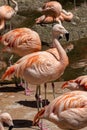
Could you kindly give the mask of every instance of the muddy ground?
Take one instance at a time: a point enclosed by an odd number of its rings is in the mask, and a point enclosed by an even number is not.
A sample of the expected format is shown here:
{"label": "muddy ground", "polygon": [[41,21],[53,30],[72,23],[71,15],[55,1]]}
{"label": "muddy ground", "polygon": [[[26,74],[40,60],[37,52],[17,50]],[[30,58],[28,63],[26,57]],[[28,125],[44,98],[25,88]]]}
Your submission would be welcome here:
{"label": "muddy ground", "polygon": [[[13,130],[37,130],[41,129],[35,126],[32,126],[32,121],[34,116],[37,112],[36,102],[35,99],[34,94],[35,96],[35,88],[36,90],[35,86],[31,86],[31,88],[33,91],[30,96],[26,96],[24,93],[24,89],[19,87],[20,88],[16,88],[14,84],[10,84],[12,85],[5,85],[0,87],[0,113],[5,112],[6,112],[10,113],[13,119],[14,125],[14,126]],[[45,130],[60,130],[57,126],[52,123],[49,122],[45,120],[42,121],[45,123]],[[67,92],[68,90],[61,91],[63,90],[61,90],[61,86],[63,82],[57,82],[55,83],[56,97],[62,94],[63,93]],[[47,103],[48,103],[53,100],[53,98],[51,85],[49,82],[47,89],[47,100],[48,98]],[[41,88],[42,94],[42,98],[44,99],[44,89],[43,85],[41,86],[42,90]],[[9,129],[7,128],[9,127],[5,126],[5,130]],[[83,130],[87,130],[87,128],[83,128],[85,129],[81,129]],[[43,106],[44,104],[44,100],[43,101]]]}

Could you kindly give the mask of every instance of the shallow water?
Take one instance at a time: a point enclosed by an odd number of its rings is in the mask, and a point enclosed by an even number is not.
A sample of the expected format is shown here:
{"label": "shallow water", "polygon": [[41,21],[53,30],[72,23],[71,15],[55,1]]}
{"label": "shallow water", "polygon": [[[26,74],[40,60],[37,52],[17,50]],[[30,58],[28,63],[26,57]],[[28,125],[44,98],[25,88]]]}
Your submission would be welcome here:
{"label": "shallow water", "polygon": [[76,78],[78,76],[82,75],[87,74],[87,38],[83,38],[85,39],[81,39],[77,41],[71,43],[74,45],[73,51],[72,49],[68,54],[70,63],[69,64],[69,65],[65,71],[62,77],[62,80],[68,80]]}

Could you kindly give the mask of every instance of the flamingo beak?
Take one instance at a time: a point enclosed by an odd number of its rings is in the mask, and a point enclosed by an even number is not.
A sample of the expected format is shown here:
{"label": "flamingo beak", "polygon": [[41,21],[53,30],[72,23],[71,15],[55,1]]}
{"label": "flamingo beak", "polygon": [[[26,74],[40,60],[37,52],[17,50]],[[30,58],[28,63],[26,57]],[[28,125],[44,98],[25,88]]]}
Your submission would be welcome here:
{"label": "flamingo beak", "polygon": [[11,129],[15,126],[12,125],[8,127],[10,128],[7,130],[13,130]]}
{"label": "flamingo beak", "polygon": [[33,122],[33,126],[38,126],[39,120],[41,120],[37,117],[35,117]]}
{"label": "flamingo beak", "polygon": [[61,89],[62,88],[63,89],[67,88],[73,84],[74,82],[74,80],[70,80],[66,82],[62,85]]}
{"label": "flamingo beak", "polygon": [[68,82],[65,82],[62,86],[61,88],[63,89],[67,88]]}
{"label": "flamingo beak", "polygon": [[63,34],[60,34],[59,38],[58,36],[58,40],[59,40],[63,38]]}
{"label": "flamingo beak", "polygon": [[69,41],[69,33],[66,33],[65,36],[67,41]]}
{"label": "flamingo beak", "polygon": [[33,125],[36,126],[38,125],[39,121],[41,118],[41,117],[43,114],[45,110],[46,109],[43,109],[39,111],[35,116],[33,121]]}

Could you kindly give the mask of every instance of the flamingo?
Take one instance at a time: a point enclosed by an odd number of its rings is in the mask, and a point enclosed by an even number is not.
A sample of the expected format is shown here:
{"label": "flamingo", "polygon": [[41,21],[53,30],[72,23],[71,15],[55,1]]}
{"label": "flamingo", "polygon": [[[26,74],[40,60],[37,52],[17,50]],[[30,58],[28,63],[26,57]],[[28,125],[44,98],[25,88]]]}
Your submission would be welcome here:
{"label": "flamingo", "polygon": [[35,52],[25,56],[18,60],[15,64],[8,68],[4,74],[3,73],[2,80],[3,80],[7,78],[11,79],[10,78],[14,75],[15,75],[22,78],[29,83],[35,85],[37,85],[36,94],[36,100],[38,96],[37,95],[39,94],[37,94],[40,88],[40,84],[55,80],[59,78],[63,73],[65,69],[68,65],[69,61],[68,62],[68,57],[65,51],[60,44],[58,40],[58,39],[60,36],[65,34],[65,35],[68,41],[69,37],[69,34],[67,30],[60,24],[55,24],[52,29],[53,41],[52,41],[54,48],[50,49],[46,50],[48,51],[43,51]]}
{"label": "flamingo", "polygon": [[14,53],[20,56],[24,56],[33,52],[40,51],[41,49],[41,41],[39,36],[37,32],[29,28],[17,28],[15,29],[10,31],[1,36],[0,35],[0,40],[1,44],[2,44],[6,47],[2,50],[5,52]]}
{"label": "flamingo", "polygon": [[63,129],[71,130],[75,130],[79,129],[78,130],[87,126],[87,92],[83,91],[71,91],[73,92],[68,92],[54,99],[51,103],[40,110],[35,116],[33,121],[33,125],[38,125],[40,119],[45,119],[51,122],[52,122],[60,128]]}
{"label": "flamingo", "polygon": [[35,20],[37,24],[50,23],[57,22],[61,23],[61,21],[64,22],[62,21],[66,21],[70,22],[72,20],[73,16],[74,15],[70,12],[68,12],[63,9],[62,10],[62,6],[59,2],[55,1],[50,1],[52,2],[46,2],[43,6],[43,7],[38,9],[38,11],[42,13],[43,15],[38,18],[35,19],[37,20]]}
{"label": "flamingo", "polygon": [[84,76],[80,76],[73,80],[68,81],[66,82],[62,85],[62,89],[66,89],[65,88],[72,90],[82,90],[87,91],[87,75],[82,75]]}
{"label": "flamingo", "polygon": [[[15,5],[15,6],[14,10],[11,6],[7,5],[4,5],[0,7],[0,30],[2,30],[5,26],[5,21],[8,20],[9,20],[17,13],[18,9],[18,5],[16,1],[12,0],[11,0]],[[8,0],[8,2],[9,2],[9,1]]]}
{"label": "flamingo", "polygon": [[[39,36],[37,32],[29,28],[17,28],[15,29],[10,31],[1,36],[0,35],[0,40],[1,44],[3,44],[5,46],[3,50],[1,51],[4,52],[14,53],[22,57],[23,56],[24,56],[31,53],[36,52],[41,50],[41,41]],[[25,94],[28,95],[30,94],[30,90],[27,86],[29,85],[25,82]],[[9,60],[10,66],[11,64],[11,57]],[[21,86],[22,84],[22,79],[21,81]],[[16,86],[18,86],[17,84]]]}
{"label": "flamingo", "polygon": [[0,116],[0,130],[4,130],[3,123],[5,123],[9,125],[9,130],[11,130],[12,129],[14,125],[12,119],[12,118],[9,113],[5,112],[6,113],[1,113]]}

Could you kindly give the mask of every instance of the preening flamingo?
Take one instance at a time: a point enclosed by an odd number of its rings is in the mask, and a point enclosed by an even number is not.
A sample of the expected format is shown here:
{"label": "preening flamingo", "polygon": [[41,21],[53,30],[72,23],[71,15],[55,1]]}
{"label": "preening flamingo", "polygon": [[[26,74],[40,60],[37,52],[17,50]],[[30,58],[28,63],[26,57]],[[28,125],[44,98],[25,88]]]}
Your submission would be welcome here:
{"label": "preening flamingo", "polygon": [[4,5],[0,7],[0,30],[2,30],[5,26],[5,21],[8,20],[9,20],[17,13],[18,9],[18,5],[16,1],[12,0],[9,1],[11,1],[15,4],[15,8],[14,9],[10,6],[8,5]]}
{"label": "preening flamingo", "polygon": [[87,92],[81,91],[71,91],[73,92],[68,92],[56,98],[48,105],[38,112],[35,116],[33,121],[33,125],[37,125],[38,124],[40,119],[45,119],[52,122],[60,128],[62,129],[71,130],[75,130],[79,129],[78,130],[87,126]]}
{"label": "preening flamingo", "polygon": [[73,80],[67,81],[62,85],[62,89],[66,89],[65,88],[72,90],[82,90],[87,91],[87,75],[82,75],[84,76],[80,76]]}
{"label": "preening flamingo", "polygon": [[9,130],[11,130],[12,129],[14,125],[12,119],[12,118],[9,113],[5,113],[7,112],[0,114],[0,130],[4,130],[3,123],[4,123],[8,124],[9,128]]}
{"label": "preening flamingo", "polygon": [[37,32],[31,29],[27,28],[17,28],[13,30],[12,30],[1,36],[0,37],[0,42],[6,47],[2,50],[4,51],[12,53],[14,53],[20,56],[24,56],[33,52],[40,51],[41,49],[41,41],[39,36]]}
{"label": "preening flamingo", "polygon": [[31,84],[36,85],[37,85],[37,92],[40,87],[39,85],[46,82],[55,80],[59,78],[63,73],[68,64],[68,57],[65,51],[60,44],[58,40],[58,39],[62,33],[63,36],[65,34],[67,38],[68,41],[69,37],[69,34],[67,30],[60,24],[55,24],[52,29],[53,41],[52,41],[54,48],[52,49],[48,49],[47,51],[43,51],[35,52],[25,56],[18,60],[15,64],[8,68],[4,74],[3,73],[2,80],[9,78],[15,75],[18,77],[24,78],[24,80],[25,80]]}
{"label": "preening flamingo", "polygon": [[37,24],[48,23],[59,22],[60,24],[61,20],[63,22],[64,21],[68,21],[68,22],[72,20],[73,16],[74,15],[70,12],[68,12],[63,9],[62,10],[62,6],[59,2],[55,1],[51,1],[51,2],[44,3],[43,7],[37,10],[43,14],[43,15],[38,18],[36,18],[36,22]]}

